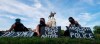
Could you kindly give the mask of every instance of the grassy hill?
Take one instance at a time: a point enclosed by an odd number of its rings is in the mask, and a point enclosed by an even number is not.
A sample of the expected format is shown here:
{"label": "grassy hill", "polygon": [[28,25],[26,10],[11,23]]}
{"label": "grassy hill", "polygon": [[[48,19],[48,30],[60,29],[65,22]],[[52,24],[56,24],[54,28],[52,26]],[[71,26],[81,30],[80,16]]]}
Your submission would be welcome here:
{"label": "grassy hill", "polygon": [[7,38],[9,37],[4,38],[0,38],[0,44],[100,44],[100,34],[96,34],[95,37],[95,39],[74,39],[76,38],[73,39],[69,37],[65,37],[55,38],[41,38],[37,37],[25,38],[20,37],[16,38],[11,38],[13,37],[9,38],[11,37]]}
{"label": "grassy hill", "polygon": [[64,37],[62,36],[64,33],[63,29],[60,34],[62,37],[58,38],[45,38],[35,37],[27,38],[23,37],[25,38],[21,37],[14,38],[12,37],[6,37],[4,38],[0,37],[0,44],[100,44],[100,27],[96,26],[95,25],[94,30],[95,34],[94,32],[95,38],[93,39],[82,39],[84,38],[79,39],[67,37]]}

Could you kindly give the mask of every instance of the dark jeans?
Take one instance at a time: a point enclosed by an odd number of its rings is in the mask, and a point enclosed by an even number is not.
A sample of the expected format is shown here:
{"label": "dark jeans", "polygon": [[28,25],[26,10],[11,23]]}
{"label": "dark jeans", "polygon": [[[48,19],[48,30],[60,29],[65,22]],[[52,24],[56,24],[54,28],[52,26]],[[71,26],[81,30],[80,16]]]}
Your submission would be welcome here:
{"label": "dark jeans", "polygon": [[64,36],[70,36],[69,30],[65,30],[67,31],[64,31]]}

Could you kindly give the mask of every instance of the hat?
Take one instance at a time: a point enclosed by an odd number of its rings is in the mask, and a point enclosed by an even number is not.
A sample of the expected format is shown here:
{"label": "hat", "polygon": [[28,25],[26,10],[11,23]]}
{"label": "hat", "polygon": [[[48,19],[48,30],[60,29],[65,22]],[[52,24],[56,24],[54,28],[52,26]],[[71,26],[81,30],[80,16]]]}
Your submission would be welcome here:
{"label": "hat", "polygon": [[14,21],[19,22],[20,22],[20,19],[18,18]]}

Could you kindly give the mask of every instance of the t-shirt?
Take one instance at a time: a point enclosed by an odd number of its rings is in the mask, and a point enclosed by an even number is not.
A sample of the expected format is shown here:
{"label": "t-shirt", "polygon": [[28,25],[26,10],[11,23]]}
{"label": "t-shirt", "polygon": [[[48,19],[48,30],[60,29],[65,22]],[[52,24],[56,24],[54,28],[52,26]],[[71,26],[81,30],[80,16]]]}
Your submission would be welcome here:
{"label": "t-shirt", "polygon": [[70,24],[69,27],[81,27],[81,26],[76,20],[74,24]]}
{"label": "t-shirt", "polygon": [[46,24],[40,24],[38,25],[39,27],[39,33],[41,33],[41,28],[46,26]]}
{"label": "t-shirt", "polygon": [[15,23],[14,31],[17,32],[24,31],[28,31],[28,29],[21,23]]}

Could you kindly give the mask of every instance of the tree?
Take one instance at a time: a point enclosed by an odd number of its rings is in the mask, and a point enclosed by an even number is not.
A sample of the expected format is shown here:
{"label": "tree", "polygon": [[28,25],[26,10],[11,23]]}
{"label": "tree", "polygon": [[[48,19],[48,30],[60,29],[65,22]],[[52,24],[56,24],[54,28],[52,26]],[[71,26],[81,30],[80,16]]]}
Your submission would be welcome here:
{"label": "tree", "polygon": [[63,36],[64,36],[64,30],[61,30],[60,35]]}
{"label": "tree", "polygon": [[94,33],[96,34],[100,34],[100,26],[94,26]]}

